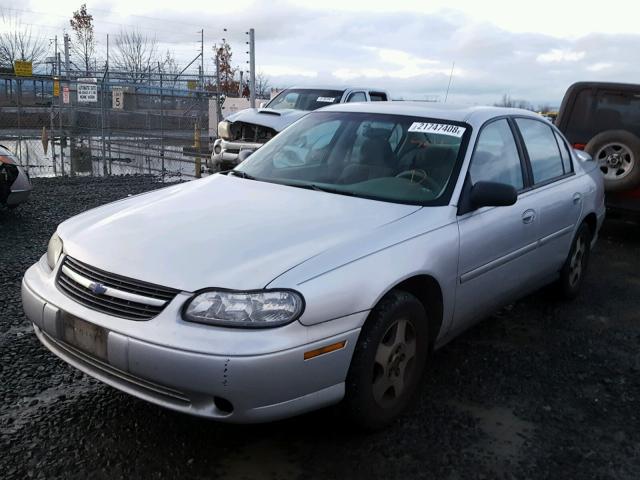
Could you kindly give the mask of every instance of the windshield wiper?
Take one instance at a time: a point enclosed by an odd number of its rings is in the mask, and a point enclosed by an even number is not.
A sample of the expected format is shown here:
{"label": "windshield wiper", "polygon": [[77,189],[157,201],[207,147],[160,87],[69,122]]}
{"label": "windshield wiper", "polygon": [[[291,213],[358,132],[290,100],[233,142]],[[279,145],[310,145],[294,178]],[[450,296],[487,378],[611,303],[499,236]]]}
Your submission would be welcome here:
{"label": "windshield wiper", "polygon": [[318,185],[313,183],[309,184],[298,184],[286,183],[286,185],[301,188],[308,189],[330,193],[345,195],[350,196],[355,196],[355,193],[350,191],[328,187]]}
{"label": "windshield wiper", "polygon": [[234,176],[238,176],[245,179],[253,180],[257,180],[257,178],[243,171],[239,170],[229,170],[225,172],[219,172],[228,175],[232,174]]}

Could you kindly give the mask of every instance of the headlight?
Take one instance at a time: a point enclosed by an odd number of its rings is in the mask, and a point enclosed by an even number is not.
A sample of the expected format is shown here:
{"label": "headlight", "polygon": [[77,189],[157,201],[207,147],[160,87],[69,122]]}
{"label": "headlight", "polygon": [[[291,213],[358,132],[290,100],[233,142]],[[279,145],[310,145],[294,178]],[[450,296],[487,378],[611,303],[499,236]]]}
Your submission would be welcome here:
{"label": "headlight", "polygon": [[195,322],[230,327],[257,328],[264,328],[280,326],[294,321],[302,314],[304,307],[303,297],[297,292],[290,290],[239,291],[211,290],[196,295],[186,304],[183,314],[185,320]]}
{"label": "headlight", "polygon": [[219,122],[218,127],[218,137],[225,139],[231,139],[231,123],[223,120],[223,121]]}
{"label": "headlight", "polygon": [[51,238],[48,244],[47,255],[47,262],[49,266],[53,271],[63,251],[63,243],[57,233],[54,233]]}

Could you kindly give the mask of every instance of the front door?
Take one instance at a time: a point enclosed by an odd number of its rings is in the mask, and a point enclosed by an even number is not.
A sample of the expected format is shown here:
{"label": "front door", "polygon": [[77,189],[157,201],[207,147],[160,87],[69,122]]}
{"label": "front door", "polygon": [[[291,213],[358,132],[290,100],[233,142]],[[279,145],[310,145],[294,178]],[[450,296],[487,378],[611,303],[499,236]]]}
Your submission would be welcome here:
{"label": "front door", "polygon": [[510,184],[519,192],[517,201],[514,205],[503,207],[484,207],[457,217],[460,239],[460,251],[454,328],[464,328],[527,289],[539,275],[532,260],[537,246],[539,217],[538,205],[533,197],[522,193],[525,188],[523,163],[514,139],[512,128],[506,119],[498,119],[484,126],[479,135],[468,172],[468,181],[473,184],[479,181],[489,181]]}

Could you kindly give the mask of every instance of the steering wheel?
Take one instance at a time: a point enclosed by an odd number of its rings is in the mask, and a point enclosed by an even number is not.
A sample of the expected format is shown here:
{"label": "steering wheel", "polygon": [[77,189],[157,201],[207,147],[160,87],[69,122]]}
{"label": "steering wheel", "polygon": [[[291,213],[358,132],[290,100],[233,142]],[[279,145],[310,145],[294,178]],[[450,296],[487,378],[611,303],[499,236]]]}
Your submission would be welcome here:
{"label": "steering wheel", "polygon": [[425,184],[424,186],[433,192],[439,192],[441,188],[439,184],[429,177],[426,171],[422,169],[410,169],[402,172],[396,175],[396,178],[401,178],[408,179],[410,182],[420,184],[420,185]]}

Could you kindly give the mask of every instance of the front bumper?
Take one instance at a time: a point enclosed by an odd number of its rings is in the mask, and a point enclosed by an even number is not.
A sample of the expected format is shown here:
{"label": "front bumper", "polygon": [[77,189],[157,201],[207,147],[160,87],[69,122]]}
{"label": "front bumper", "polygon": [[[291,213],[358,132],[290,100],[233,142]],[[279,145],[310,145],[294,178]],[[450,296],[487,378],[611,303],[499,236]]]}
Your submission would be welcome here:
{"label": "front bumper", "polygon": [[234,141],[228,141],[219,138],[214,141],[213,152],[210,160],[211,164],[208,166],[212,169],[220,169],[222,164],[231,167],[237,166],[239,153],[243,150],[257,150],[265,144],[261,143]]}
{"label": "front bumper", "polygon": [[[51,351],[66,362],[103,382],[132,395],[167,408],[191,414],[229,422],[246,423],[269,421],[292,416],[339,402],[344,395],[344,383],[352,355],[364,317],[359,314],[309,327],[296,322],[283,327],[266,330],[243,330],[186,324],[180,317],[180,309],[187,294],[178,296],[160,315],[148,321],[134,321],[108,316],[79,305],[59,291],[54,284],[55,273],[48,272],[42,260],[27,271],[22,284],[22,297],[25,313],[34,326],[37,337]],[[63,311],[107,329],[107,360],[100,360],[63,341],[62,315]],[[304,352],[343,340],[347,342],[345,348],[304,361]],[[203,342],[190,341],[191,328]],[[166,336],[163,342],[157,335],[158,331]]]}

